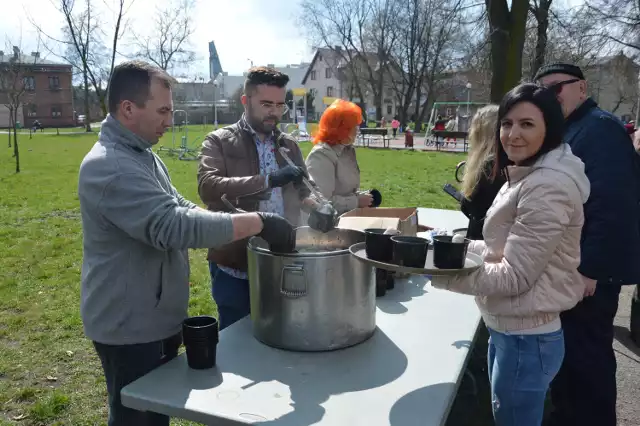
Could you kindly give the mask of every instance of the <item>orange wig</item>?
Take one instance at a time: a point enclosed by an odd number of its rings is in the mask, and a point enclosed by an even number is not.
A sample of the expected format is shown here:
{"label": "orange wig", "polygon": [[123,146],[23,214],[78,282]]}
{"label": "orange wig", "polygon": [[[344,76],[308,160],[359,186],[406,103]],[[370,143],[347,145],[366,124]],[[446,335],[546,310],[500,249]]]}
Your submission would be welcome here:
{"label": "orange wig", "polygon": [[318,130],[313,141],[313,145],[322,142],[332,145],[336,145],[351,142],[349,138],[351,133],[355,127],[361,124],[362,120],[362,109],[357,105],[348,101],[337,99],[324,112],[320,120]]}

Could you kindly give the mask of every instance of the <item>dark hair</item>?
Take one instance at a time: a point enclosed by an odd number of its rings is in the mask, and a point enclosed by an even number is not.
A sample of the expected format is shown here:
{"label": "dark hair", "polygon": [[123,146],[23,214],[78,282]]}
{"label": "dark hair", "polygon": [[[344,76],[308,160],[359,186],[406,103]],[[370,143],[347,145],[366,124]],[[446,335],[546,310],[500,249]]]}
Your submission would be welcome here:
{"label": "dark hair", "polygon": [[522,102],[528,102],[534,105],[541,111],[546,129],[544,140],[542,145],[539,151],[531,157],[525,160],[524,165],[532,165],[538,158],[561,145],[563,143],[564,121],[564,116],[559,102],[554,92],[548,89],[532,83],[525,83],[517,86],[507,93],[503,98],[498,110],[498,120],[496,130],[496,159],[493,170],[492,177],[495,178],[507,165],[512,164],[509,160],[500,140],[501,121],[513,107]]}
{"label": "dark hair", "polygon": [[259,66],[249,69],[244,85],[244,94],[248,95],[259,85],[264,85],[275,86],[279,88],[283,88],[289,83],[289,76],[273,68]]}
{"label": "dark hair", "polygon": [[153,65],[143,61],[134,60],[121,63],[114,68],[110,78],[108,92],[108,104],[110,114],[117,113],[118,105],[126,99],[134,103],[139,107],[144,107],[150,96],[150,85],[153,78],[158,78],[168,89],[176,81],[159,67]]}

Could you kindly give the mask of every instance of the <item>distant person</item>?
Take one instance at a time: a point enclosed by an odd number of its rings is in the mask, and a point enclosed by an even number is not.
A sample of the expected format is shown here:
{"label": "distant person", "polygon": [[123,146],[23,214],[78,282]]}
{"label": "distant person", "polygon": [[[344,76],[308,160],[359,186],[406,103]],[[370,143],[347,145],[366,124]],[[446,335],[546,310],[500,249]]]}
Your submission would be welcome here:
{"label": "distant person", "polygon": [[398,119],[396,118],[394,118],[391,123],[393,135],[394,140],[397,136],[398,128],[400,127],[400,123]]}
{"label": "distant person", "polygon": [[624,124],[625,129],[629,135],[633,135],[635,132],[635,121],[632,120]]}
{"label": "distant person", "polygon": [[496,159],[496,142],[495,144],[498,110],[498,105],[487,105],[477,111],[472,120],[469,132],[469,154],[466,162],[464,176],[462,182],[461,192],[464,197],[461,203],[461,210],[469,219],[467,238],[474,240],[482,240],[485,217],[496,196],[506,181],[503,171],[492,177]]}
{"label": "distant person", "polygon": [[623,125],[614,115],[599,108],[594,100],[587,96],[587,83],[581,69],[573,64],[556,63],[542,66],[534,77],[536,81],[554,92],[561,104],[566,121],[564,139],[583,162],[593,191],[585,205],[585,221],[581,242],[581,261],[578,270],[585,285],[585,299],[574,308],[562,314],[562,323],[565,331],[566,353],[564,363],[552,386],[552,400],[554,409],[550,417],[550,424],[556,426],[615,426],[617,390],[616,379],[616,358],[613,349],[614,325],[621,285],[640,283],[640,177],[638,161]]}
{"label": "distant person", "polygon": [[166,166],[151,149],[171,125],[173,107],[171,86],[175,81],[161,69],[141,61],[130,61],[116,66],[111,75],[108,92],[109,114],[102,123],[97,142],[85,157],[80,167],[78,188],[83,234],[83,256],[80,310],[86,335],[92,340],[103,367],[109,399],[109,426],[156,426],[169,425],[169,417],[151,412],[143,412],[124,407],[121,402],[120,392],[122,388],[159,366],[176,357],[181,341],[181,325],[187,316],[189,293],[189,271],[188,248],[218,247],[256,234],[273,243],[291,240],[294,234],[292,226],[280,216],[264,213],[230,214],[209,212],[186,200],[172,184]]}
{"label": "distant person", "polygon": [[583,296],[585,287],[577,270],[580,260],[580,238],[584,221],[583,204],[589,197],[590,187],[582,162],[563,141],[564,120],[560,105],[552,92],[533,84],[523,84],[506,93],[498,112],[499,134],[496,141],[496,158],[492,176],[496,176],[502,171],[509,178],[487,214],[484,230],[485,241],[471,241],[468,250],[485,258],[482,267],[467,275],[451,276],[434,276],[431,283],[435,287],[474,296],[490,335],[488,355],[488,367],[493,414],[496,426],[540,426],[543,419],[545,400],[550,383],[560,368],[564,354],[563,324],[560,319],[560,313],[575,306]]}
{"label": "distant person", "polygon": [[405,136],[405,148],[413,148],[414,144],[414,138],[413,131],[411,128],[407,127],[404,132]]}
{"label": "distant person", "polygon": [[[238,122],[208,134],[203,142],[198,169],[198,189],[200,197],[211,211],[224,211],[229,210],[220,199],[225,194],[231,202],[239,198],[238,206],[245,211],[255,211],[282,216],[296,227],[302,225],[301,218],[303,205],[313,205],[309,198],[309,191],[301,181],[307,174],[303,157],[296,140],[278,129],[278,123],[287,111],[286,100],[286,86],[290,78],[285,74],[269,67],[253,67],[247,74],[241,99],[245,111]],[[225,328],[250,314],[247,248],[247,239],[241,239],[231,244],[210,248],[208,255],[212,285],[212,295],[218,307],[220,330]],[[288,156],[296,165],[288,165],[280,153],[279,148],[288,149]]]}

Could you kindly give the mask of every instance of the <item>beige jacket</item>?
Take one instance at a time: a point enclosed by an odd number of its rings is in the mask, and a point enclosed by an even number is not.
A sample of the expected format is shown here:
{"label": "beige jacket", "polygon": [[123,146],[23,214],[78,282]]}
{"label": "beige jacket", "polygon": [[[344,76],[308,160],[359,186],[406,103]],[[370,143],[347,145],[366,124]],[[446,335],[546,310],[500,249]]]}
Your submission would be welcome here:
{"label": "beige jacket", "polygon": [[310,177],[315,183],[322,194],[331,201],[339,215],[358,207],[358,200],[357,193],[360,183],[360,172],[356,158],[355,148],[351,145],[336,145],[332,146],[325,143],[320,143],[315,145],[306,160],[307,169]]}
{"label": "beige jacket", "polygon": [[577,269],[580,261],[580,237],[584,220],[583,207],[590,193],[590,184],[584,172],[584,165],[580,159],[573,155],[568,145],[564,144],[543,156],[531,167],[508,167],[509,180],[502,188],[488,211],[483,229],[485,240],[472,242],[468,249],[485,257],[483,266],[469,275],[449,278],[433,277],[433,286],[476,296],[476,301],[488,326],[498,331],[506,332],[530,329],[541,326],[557,319],[560,313],[575,306],[583,297],[584,287]]}

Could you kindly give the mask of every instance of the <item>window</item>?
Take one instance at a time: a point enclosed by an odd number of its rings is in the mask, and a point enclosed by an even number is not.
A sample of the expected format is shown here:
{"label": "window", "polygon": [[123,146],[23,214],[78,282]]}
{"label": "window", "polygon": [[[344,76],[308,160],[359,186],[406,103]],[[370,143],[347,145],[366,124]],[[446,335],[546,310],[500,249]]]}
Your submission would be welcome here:
{"label": "window", "polygon": [[30,117],[36,117],[37,115],[37,105],[33,104],[28,104],[26,108],[27,110],[27,116]]}
{"label": "window", "polygon": [[334,93],[333,87],[329,86],[328,88],[327,86],[326,96],[328,97],[332,97],[334,96],[333,91]]}
{"label": "window", "polygon": [[387,114],[392,114],[392,106],[393,105],[389,104],[387,106]]}
{"label": "window", "polygon": [[32,76],[25,76],[23,80],[25,90],[30,91],[34,91],[36,87],[35,84],[35,78]]}
{"label": "window", "polygon": [[55,118],[61,117],[62,113],[62,109],[60,106],[56,105],[55,105],[51,107],[51,115],[54,119]]}
{"label": "window", "polygon": [[311,71],[310,75],[310,79],[312,80],[316,80],[316,71],[314,70],[312,71]]}
{"label": "window", "polygon": [[332,73],[331,68],[326,68],[325,72],[325,76],[328,80],[329,79],[332,77]]}
{"label": "window", "polygon": [[52,90],[59,90],[60,88],[59,76],[50,76],[48,77],[49,81],[49,89]]}

